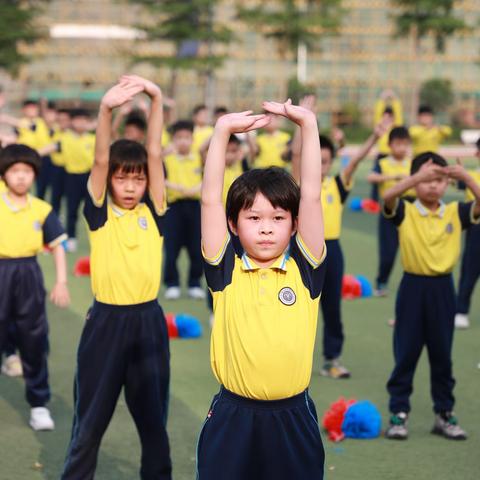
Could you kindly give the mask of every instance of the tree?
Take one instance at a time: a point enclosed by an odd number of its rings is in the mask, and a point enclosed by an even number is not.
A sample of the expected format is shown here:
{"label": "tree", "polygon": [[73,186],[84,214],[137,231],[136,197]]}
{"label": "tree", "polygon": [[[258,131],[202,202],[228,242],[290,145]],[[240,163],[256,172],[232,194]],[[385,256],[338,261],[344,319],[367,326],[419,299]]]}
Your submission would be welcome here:
{"label": "tree", "polygon": [[216,44],[227,44],[232,38],[232,33],[230,29],[216,21],[214,15],[214,9],[219,0],[186,0],[182,1],[174,0],[129,0],[133,3],[139,4],[145,7],[152,21],[137,26],[146,33],[147,41],[167,41],[173,43],[174,51],[171,55],[156,54],[152,55],[138,55],[133,59],[137,62],[147,62],[155,66],[165,66],[170,67],[172,72],[169,93],[173,98],[175,95],[177,73],[179,69],[194,70],[206,76],[211,83],[214,70],[221,66],[224,60],[224,56],[215,54],[213,50]]}
{"label": "tree", "polygon": [[344,11],[341,7],[341,0],[275,0],[273,1],[259,1],[257,6],[251,7],[238,6],[238,12],[239,18],[248,24],[255,27],[267,38],[271,38],[277,41],[281,56],[289,55],[295,59],[297,70],[297,81],[304,84],[307,80],[306,69],[306,58],[307,50],[318,49],[321,36],[336,34],[341,23],[342,15]]}
{"label": "tree", "polygon": [[10,0],[1,2],[0,23],[0,68],[13,75],[17,73],[20,66],[29,60],[28,56],[24,55],[19,49],[20,43],[31,43],[39,39],[44,35],[36,24],[35,20],[41,10],[42,4],[49,0]]}
{"label": "tree", "polygon": [[412,43],[412,60],[414,71],[412,94],[412,119],[415,115],[418,106],[420,75],[421,69],[419,64],[421,53],[420,48],[423,40],[429,36],[433,36],[435,43],[435,49],[437,53],[444,53],[448,39],[458,33],[468,31],[469,27],[463,19],[455,15],[454,6],[460,2],[456,0],[392,0],[394,5],[398,7],[398,12],[393,16],[396,24],[396,36],[409,37]]}
{"label": "tree", "polygon": [[437,78],[433,78],[422,83],[420,90],[420,103],[431,106],[435,111],[444,112],[453,102],[454,98],[454,94],[451,81],[447,79]]}

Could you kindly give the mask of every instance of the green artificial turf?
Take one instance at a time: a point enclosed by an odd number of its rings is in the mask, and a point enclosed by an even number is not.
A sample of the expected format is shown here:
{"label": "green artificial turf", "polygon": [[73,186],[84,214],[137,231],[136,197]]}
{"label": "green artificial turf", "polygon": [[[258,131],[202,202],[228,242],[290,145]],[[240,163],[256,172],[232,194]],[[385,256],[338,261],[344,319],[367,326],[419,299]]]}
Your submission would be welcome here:
{"label": "green artificial turf", "polygon": [[[388,441],[382,438],[371,440],[347,440],[336,445],[324,439],[326,451],[326,479],[331,480],[404,480],[449,480],[454,479],[475,480],[480,477],[480,371],[477,366],[480,361],[480,291],[477,287],[471,313],[472,328],[456,333],[454,348],[454,373],[458,383],[455,392],[457,400],[456,410],[462,426],[470,433],[469,441],[456,443],[432,436],[429,432],[433,421],[426,356],[422,355],[415,379],[410,426],[410,439],[405,442]],[[51,332],[50,378],[53,395],[50,406],[56,422],[56,431],[48,433],[35,433],[27,426],[29,409],[24,399],[23,380],[0,377],[0,480],[58,479],[69,440],[72,417],[72,390],[76,351],[86,311],[91,301],[89,279],[70,276],[72,304],[68,310],[57,309],[49,303],[48,310]],[[387,299],[370,298],[343,302],[343,314],[346,336],[343,361],[352,370],[353,378],[344,382],[319,377],[321,362],[321,332],[317,337],[317,345],[310,391],[321,417],[330,404],[340,396],[373,401],[381,411],[384,425],[388,421],[387,399],[385,384],[393,365],[391,344],[392,330],[386,323],[393,315],[394,292],[402,271],[398,263],[391,281],[391,293]],[[169,425],[175,480],[194,479],[196,438],[212,397],[218,387],[209,367],[209,341],[208,312],[203,302],[183,299],[177,302],[162,302],[165,310],[192,314],[200,318],[204,327],[204,337],[198,340],[175,340],[171,341],[172,373]],[[96,476],[97,480],[132,480],[138,477],[140,451],[138,437],[122,397],[102,443]],[[342,241],[346,262],[346,272],[374,277],[377,263],[376,246],[376,216],[352,212],[346,207],[344,216]],[[364,180],[368,165],[361,168],[352,196],[365,196],[370,189]],[[44,269],[47,287],[51,287],[53,280],[53,262],[49,255],[40,255],[39,260]],[[82,224],[79,253],[69,256],[70,273],[76,258],[87,254],[87,242]],[[458,199],[462,196],[452,191],[449,197]],[[182,255],[181,265],[186,268],[186,259]]]}

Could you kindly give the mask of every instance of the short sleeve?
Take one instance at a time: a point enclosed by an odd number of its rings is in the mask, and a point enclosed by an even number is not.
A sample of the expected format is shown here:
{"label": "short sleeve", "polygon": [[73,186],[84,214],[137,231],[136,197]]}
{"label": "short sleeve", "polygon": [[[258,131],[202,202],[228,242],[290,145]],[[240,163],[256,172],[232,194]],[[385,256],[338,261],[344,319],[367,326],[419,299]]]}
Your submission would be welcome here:
{"label": "short sleeve", "polygon": [[340,197],[341,203],[344,204],[350,192],[353,185],[352,181],[351,183],[347,185],[344,179],[342,174],[335,176],[335,180]]}
{"label": "short sleeve", "polygon": [[314,299],[319,297],[323,288],[325,277],[326,264],[325,260],[327,253],[325,245],[321,260],[314,258],[298,234],[291,239],[289,254],[298,266],[304,286],[309,290],[311,298]]}
{"label": "short sleeve", "polygon": [[52,248],[58,245],[63,241],[67,239],[67,236],[63,227],[58,217],[52,209],[45,219],[42,227],[43,237],[43,243],[48,246]]}
{"label": "short sleeve", "polygon": [[152,198],[149,193],[145,195],[144,201],[146,205],[150,211],[154,219],[156,225],[158,229],[160,236],[163,236],[165,218],[166,208],[167,210],[166,203],[166,193],[164,199],[164,206],[157,206]]}
{"label": "short sleeve", "polygon": [[475,202],[467,202],[469,203],[462,202],[458,202],[458,213],[462,227],[462,229],[466,229],[473,225],[477,225],[480,224],[480,217],[476,218],[474,216],[474,212]]}
{"label": "short sleeve", "polygon": [[384,217],[392,222],[396,227],[400,226],[403,221],[405,217],[405,203],[404,199],[397,199],[396,203],[394,207],[390,212],[384,204],[383,209],[382,213]]}
{"label": "short sleeve", "polygon": [[208,287],[213,292],[223,291],[232,281],[233,271],[235,263],[235,250],[229,234],[227,234],[225,241],[217,255],[215,257],[211,258],[206,257],[202,247],[202,252],[204,260],[205,275]]}
{"label": "short sleeve", "polygon": [[377,163],[376,161],[372,170],[372,172],[380,174],[382,173],[382,169],[379,160]]}
{"label": "short sleeve", "polygon": [[87,185],[87,194],[85,198],[83,213],[90,231],[94,231],[99,229],[106,223],[108,215],[107,206],[107,197],[106,193],[103,194],[101,199],[97,202],[93,197],[90,186],[90,178]]}

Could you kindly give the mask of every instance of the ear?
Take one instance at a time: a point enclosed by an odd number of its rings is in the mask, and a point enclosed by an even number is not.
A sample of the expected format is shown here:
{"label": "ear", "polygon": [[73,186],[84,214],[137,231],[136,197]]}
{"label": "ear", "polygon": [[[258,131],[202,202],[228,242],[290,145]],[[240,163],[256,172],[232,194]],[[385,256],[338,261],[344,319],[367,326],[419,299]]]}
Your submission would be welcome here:
{"label": "ear", "polygon": [[232,220],[230,219],[228,219],[228,225],[230,230],[234,235],[238,236],[237,229]]}
{"label": "ear", "polygon": [[291,235],[292,237],[297,233],[298,223],[298,219],[296,218],[294,219],[292,219],[292,231]]}

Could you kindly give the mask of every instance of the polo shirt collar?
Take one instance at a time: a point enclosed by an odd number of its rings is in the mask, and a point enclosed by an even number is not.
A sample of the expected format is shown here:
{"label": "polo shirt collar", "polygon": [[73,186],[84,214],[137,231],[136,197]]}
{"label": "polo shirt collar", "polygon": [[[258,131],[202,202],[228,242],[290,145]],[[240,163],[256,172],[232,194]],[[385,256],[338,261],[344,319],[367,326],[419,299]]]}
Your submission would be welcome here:
{"label": "polo shirt collar", "polygon": [[13,203],[9,198],[6,191],[1,194],[3,200],[7,206],[12,212],[16,213],[28,207],[30,207],[32,202],[31,195],[27,194],[27,203],[25,206],[21,207]]}
{"label": "polo shirt collar", "polygon": [[129,213],[137,213],[142,204],[142,202],[138,203],[134,209],[130,210],[124,209],[119,206],[115,204],[111,198],[109,198],[109,203],[114,214],[117,218],[123,217],[125,215]]}
{"label": "polo shirt collar", "polygon": [[[275,269],[283,271],[287,271],[287,262],[289,258],[289,254],[288,250],[282,254],[273,264],[268,267],[268,269]],[[245,252],[244,252],[241,258],[242,262],[242,269],[245,271],[253,271],[258,270],[262,268],[254,263],[248,256]]]}
{"label": "polo shirt collar", "polygon": [[422,217],[426,217],[429,215],[433,216],[437,216],[442,219],[444,215],[446,207],[444,202],[440,200],[440,207],[434,212],[431,211],[427,208],[417,199],[414,203],[415,206],[419,212]]}

